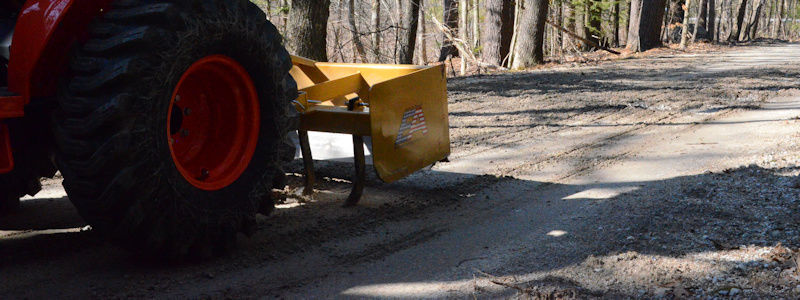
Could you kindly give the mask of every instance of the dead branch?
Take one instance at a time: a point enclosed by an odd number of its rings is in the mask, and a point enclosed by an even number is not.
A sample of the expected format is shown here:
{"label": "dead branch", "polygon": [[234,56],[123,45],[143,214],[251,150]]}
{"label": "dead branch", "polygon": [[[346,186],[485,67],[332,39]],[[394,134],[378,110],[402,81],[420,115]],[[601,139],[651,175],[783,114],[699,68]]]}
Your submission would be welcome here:
{"label": "dead branch", "polygon": [[549,20],[545,20],[546,23],[563,32],[569,35],[574,38],[575,38],[592,46],[593,47],[606,51],[616,55],[620,55],[621,53],[606,47],[600,45],[594,42],[584,38],[560,26],[555,24]]}
{"label": "dead branch", "polygon": [[514,289],[523,294],[530,294],[531,290],[527,288],[525,288],[512,284],[501,281],[501,278],[497,276],[490,274],[487,273],[477,269],[474,269],[475,271],[488,278],[491,283],[505,287],[509,288]]}
{"label": "dead branch", "polygon": [[507,68],[497,65],[480,61],[471,51],[467,51],[467,43],[462,39],[454,37],[452,30],[443,24],[439,21],[433,16],[429,17],[434,23],[439,31],[440,31],[449,39],[462,55],[462,59],[468,59],[473,62],[477,65],[483,67],[493,68],[501,70],[508,70]]}

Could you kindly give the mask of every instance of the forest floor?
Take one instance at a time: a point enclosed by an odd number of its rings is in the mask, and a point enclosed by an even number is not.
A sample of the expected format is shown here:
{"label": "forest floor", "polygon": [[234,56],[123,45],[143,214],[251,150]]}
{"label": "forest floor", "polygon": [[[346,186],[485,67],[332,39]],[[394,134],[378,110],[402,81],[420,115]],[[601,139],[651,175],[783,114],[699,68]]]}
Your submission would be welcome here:
{"label": "forest floor", "polygon": [[[451,160],[392,184],[382,184],[371,174],[361,205],[348,210],[339,207],[349,188],[350,164],[337,161],[318,161],[319,191],[312,201],[282,203],[273,215],[259,218],[259,231],[251,238],[242,238],[236,252],[215,260],[167,266],[145,263],[96,238],[74,211],[56,179],[48,181],[44,193],[24,201],[20,212],[0,220],[0,294],[5,298],[99,298],[398,297],[411,298],[444,297],[572,298],[629,297],[703,298],[716,297],[800,297],[800,178],[800,44],[727,47],[698,53],[666,51],[645,57],[612,60],[586,65],[566,65],[537,70],[450,79],[448,84],[452,149]],[[291,176],[292,188],[300,186],[301,177]],[[293,164],[293,171],[300,174],[300,163]]]}

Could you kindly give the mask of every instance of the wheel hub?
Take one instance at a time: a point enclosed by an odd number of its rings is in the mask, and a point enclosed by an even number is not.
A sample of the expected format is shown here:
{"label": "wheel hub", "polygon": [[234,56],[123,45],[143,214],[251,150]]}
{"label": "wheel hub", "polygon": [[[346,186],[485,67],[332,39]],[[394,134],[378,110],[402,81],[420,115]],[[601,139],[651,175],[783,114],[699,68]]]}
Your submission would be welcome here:
{"label": "wheel hub", "polygon": [[221,55],[212,55],[201,59],[191,65],[181,78],[173,93],[168,113],[167,132],[170,151],[176,167],[186,180],[197,188],[211,191],[221,189],[235,182],[248,166],[253,156],[258,141],[260,122],[258,94],[248,73],[239,63],[229,57]]}

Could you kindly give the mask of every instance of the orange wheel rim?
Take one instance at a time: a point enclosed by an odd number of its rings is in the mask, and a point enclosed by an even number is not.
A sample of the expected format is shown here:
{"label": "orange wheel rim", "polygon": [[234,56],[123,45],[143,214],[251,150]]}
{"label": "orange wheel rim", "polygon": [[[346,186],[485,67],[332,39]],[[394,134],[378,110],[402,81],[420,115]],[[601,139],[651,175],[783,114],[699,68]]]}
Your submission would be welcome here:
{"label": "orange wheel rim", "polygon": [[210,191],[219,190],[228,186],[237,180],[245,170],[253,157],[258,140],[260,125],[259,99],[253,81],[245,69],[237,62],[229,57],[221,55],[212,55],[201,59],[190,66],[182,76],[173,93],[168,111],[167,124],[167,137],[172,158],[175,165],[184,178],[195,187]]}

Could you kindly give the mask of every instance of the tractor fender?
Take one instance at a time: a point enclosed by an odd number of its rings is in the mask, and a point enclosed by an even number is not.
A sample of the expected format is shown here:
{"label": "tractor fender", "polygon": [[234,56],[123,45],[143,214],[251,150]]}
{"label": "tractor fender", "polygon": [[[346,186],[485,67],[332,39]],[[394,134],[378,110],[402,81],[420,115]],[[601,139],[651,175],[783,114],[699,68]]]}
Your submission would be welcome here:
{"label": "tractor fender", "polygon": [[110,4],[111,0],[27,0],[24,5],[17,20],[11,46],[8,68],[8,89],[22,96],[25,103],[29,103],[31,98],[51,96],[55,95],[59,78],[67,69],[68,59],[71,46],[76,42],[83,40],[87,37],[86,27],[93,19],[103,13],[104,9]]}

